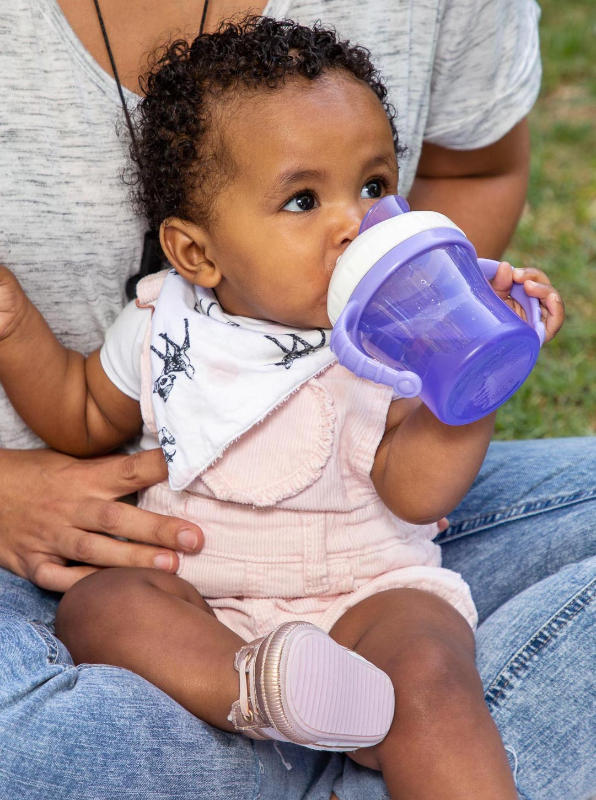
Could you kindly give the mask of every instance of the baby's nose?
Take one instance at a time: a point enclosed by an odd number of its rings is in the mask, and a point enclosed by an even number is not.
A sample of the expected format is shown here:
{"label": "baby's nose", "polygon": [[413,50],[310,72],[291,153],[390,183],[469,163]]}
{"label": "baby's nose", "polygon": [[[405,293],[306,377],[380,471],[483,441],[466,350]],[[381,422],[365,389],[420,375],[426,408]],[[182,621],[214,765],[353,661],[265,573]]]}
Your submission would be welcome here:
{"label": "baby's nose", "polygon": [[363,216],[362,210],[358,208],[356,209],[349,209],[343,214],[339,231],[340,245],[343,251],[358,235]]}

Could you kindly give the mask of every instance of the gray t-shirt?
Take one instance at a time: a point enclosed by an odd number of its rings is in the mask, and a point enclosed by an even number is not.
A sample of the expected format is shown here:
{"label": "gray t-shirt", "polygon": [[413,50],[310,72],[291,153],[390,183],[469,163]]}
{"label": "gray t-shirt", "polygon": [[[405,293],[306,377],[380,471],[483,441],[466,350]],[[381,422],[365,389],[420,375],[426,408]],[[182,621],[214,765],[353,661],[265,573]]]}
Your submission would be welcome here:
{"label": "gray t-shirt", "polygon": [[[13,0],[3,3],[0,18],[0,262],[12,269],[62,342],[86,354],[100,345],[105,331],[123,307],[125,278],[137,271],[146,223],[133,215],[121,174],[127,160],[128,139],[114,80],[98,66],[71,29],[55,0]],[[397,109],[400,139],[409,149],[400,169],[400,192],[406,195],[411,187],[423,140],[456,149],[474,149],[498,140],[530,111],[539,90],[540,73],[537,25],[539,10],[533,0],[369,0],[270,0],[264,13],[309,24],[318,19],[335,26],[342,36],[370,48],[389,88],[391,101]],[[21,448],[40,445],[0,392],[0,446]],[[127,100],[133,104],[137,98],[127,91]]]}

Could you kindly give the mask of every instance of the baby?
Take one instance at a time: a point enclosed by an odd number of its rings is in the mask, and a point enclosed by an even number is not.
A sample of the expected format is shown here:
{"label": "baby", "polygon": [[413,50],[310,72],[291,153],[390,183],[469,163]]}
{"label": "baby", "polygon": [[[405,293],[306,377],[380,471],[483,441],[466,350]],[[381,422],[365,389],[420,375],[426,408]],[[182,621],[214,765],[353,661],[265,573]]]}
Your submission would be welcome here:
{"label": "baby", "polygon": [[[418,400],[395,399],[390,389],[358,378],[336,363],[328,347],[327,289],[337,259],[355,237],[364,214],[379,197],[398,192],[397,133],[384,86],[366,51],[339,39],[332,31],[264,18],[250,18],[187,42],[177,42],[157,55],[146,81],[137,130],[137,196],[173,269],[141,281],[136,302],[129,305],[108,332],[103,348],[86,358],[61,346],[7,269],[0,272],[0,379],[23,420],[53,448],[79,456],[106,453],[143,431],[142,448],[163,447],[170,479],[144,492],[140,505],[200,523],[206,537],[202,553],[183,556],[178,575],[147,569],[103,569],[80,581],[65,594],[58,611],[57,632],[77,662],[106,663],[131,669],[164,690],[196,716],[221,729],[323,749],[348,751],[358,763],[381,770],[391,798],[503,800],[518,798],[504,748],[484,701],[482,685],[474,665],[475,608],[460,576],[440,567],[436,521],[456,507],[479,472],[492,432],[495,415],[459,428],[443,425]],[[563,305],[542,272],[525,269],[513,277],[540,301],[549,340],[563,324]],[[513,279],[509,265],[502,264],[492,285],[506,299]]]}

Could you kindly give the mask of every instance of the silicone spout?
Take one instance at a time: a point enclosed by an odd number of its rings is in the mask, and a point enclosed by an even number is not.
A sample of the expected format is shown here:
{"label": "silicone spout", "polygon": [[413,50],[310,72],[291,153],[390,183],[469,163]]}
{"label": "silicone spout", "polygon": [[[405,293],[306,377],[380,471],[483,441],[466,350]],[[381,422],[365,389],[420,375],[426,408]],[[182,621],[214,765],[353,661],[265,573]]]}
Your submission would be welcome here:
{"label": "silicone spout", "polygon": [[360,226],[359,232],[360,234],[377,224],[388,219],[410,211],[410,208],[405,198],[398,195],[388,195],[374,204],[364,217]]}

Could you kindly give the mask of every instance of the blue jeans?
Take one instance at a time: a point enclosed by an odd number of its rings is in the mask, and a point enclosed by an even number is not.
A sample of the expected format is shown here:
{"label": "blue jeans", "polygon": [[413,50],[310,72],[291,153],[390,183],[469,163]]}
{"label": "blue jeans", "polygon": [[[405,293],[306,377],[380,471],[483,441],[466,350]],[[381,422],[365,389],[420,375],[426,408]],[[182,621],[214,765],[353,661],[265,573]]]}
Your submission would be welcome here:
{"label": "blue jeans", "polygon": [[[528,800],[584,800],[596,792],[596,717],[595,713],[596,589],[596,438],[493,443],[480,475],[463,503],[451,516],[451,527],[441,535],[445,565],[462,573],[471,586],[482,620],[477,636],[477,662],[486,690],[486,699],[507,748],[521,798]],[[142,800],[328,800],[333,790],[341,800],[382,800],[388,797],[379,774],[357,766],[345,756],[312,751],[295,746],[253,741],[209,728],[144,679],[124,670],[107,666],[74,666],[67,651],[50,632],[58,598],[4,571],[0,571],[0,797],[4,800],[105,800],[138,798]]]}

